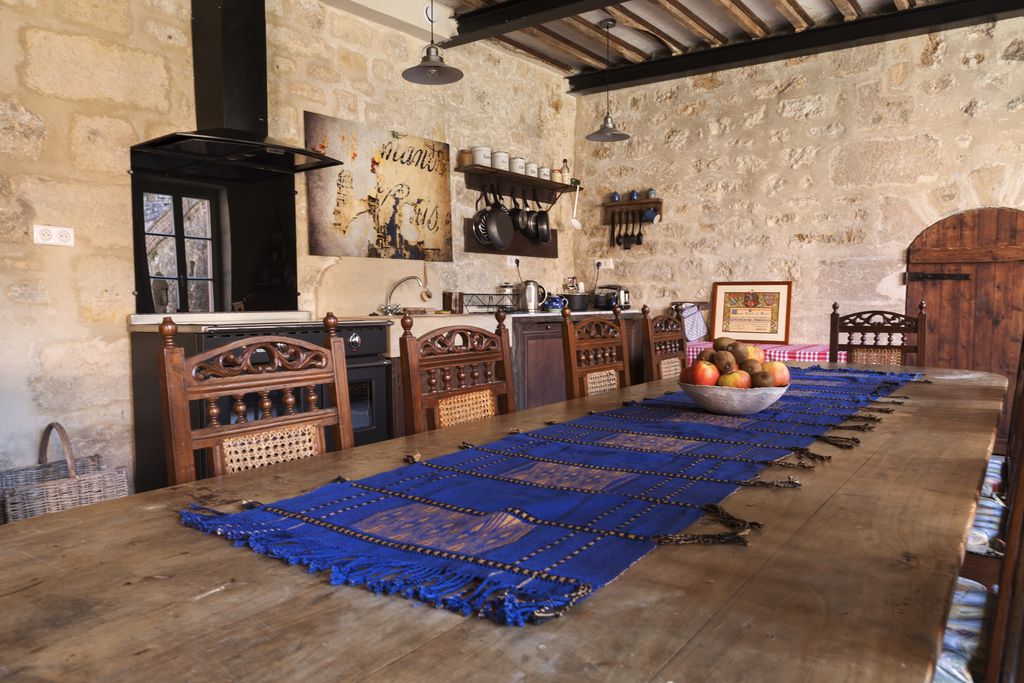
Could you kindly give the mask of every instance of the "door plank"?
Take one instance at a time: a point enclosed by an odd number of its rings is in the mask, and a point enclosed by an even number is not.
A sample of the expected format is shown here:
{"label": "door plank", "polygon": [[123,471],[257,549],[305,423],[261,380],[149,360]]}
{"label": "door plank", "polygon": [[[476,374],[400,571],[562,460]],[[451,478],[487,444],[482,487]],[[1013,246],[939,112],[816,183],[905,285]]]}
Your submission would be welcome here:
{"label": "door plank", "polygon": [[[915,263],[953,263],[976,262],[1024,261],[1024,246],[1015,246],[936,247],[919,250],[911,253]],[[995,240],[994,225],[989,239]],[[984,229],[981,238],[986,238]]]}

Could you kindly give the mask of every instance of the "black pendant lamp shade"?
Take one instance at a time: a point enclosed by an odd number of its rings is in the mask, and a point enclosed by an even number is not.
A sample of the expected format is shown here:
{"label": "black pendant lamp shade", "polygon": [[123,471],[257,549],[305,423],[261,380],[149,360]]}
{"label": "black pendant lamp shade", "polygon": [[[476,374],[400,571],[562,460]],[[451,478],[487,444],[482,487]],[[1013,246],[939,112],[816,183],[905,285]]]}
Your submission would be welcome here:
{"label": "black pendant lamp shade", "polygon": [[[606,112],[602,123],[598,129],[586,136],[587,140],[598,142],[614,142],[628,140],[631,135],[618,129],[615,124],[610,113],[610,88],[606,82]],[[616,26],[616,20],[607,17],[600,22],[600,26],[606,30],[606,77],[610,64],[610,43],[609,28]]]}
{"label": "black pendant lamp shade", "polygon": [[453,83],[463,78],[463,72],[455,67],[445,64],[439,48],[435,43],[433,28],[435,19],[433,1],[431,0],[429,21],[431,32],[431,42],[425,49],[420,63],[403,71],[402,77],[409,82],[427,85],[440,85]]}

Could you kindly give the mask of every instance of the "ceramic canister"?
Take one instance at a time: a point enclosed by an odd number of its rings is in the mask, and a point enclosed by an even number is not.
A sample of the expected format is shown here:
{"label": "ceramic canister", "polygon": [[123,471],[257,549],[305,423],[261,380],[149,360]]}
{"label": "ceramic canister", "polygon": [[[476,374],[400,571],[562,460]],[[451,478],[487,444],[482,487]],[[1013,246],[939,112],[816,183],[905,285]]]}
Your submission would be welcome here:
{"label": "ceramic canister", "polygon": [[553,182],[562,183],[564,182],[562,173],[559,169],[555,169],[551,171],[550,178]]}
{"label": "ceramic canister", "polygon": [[509,153],[502,151],[496,150],[492,153],[491,160],[491,166],[496,169],[509,171]]}
{"label": "ceramic canister", "polygon": [[551,171],[550,167],[544,166],[538,167],[538,176],[540,179],[551,180]]}
{"label": "ceramic canister", "polygon": [[536,177],[538,176],[538,164],[532,161],[525,164],[525,173],[527,176]]}
{"label": "ceramic canister", "polygon": [[526,173],[526,162],[524,158],[518,156],[511,158],[510,163],[510,170],[515,173],[524,174]]}
{"label": "ceramic canister", "polygon": [[491,166],[491,148],[486,146],[478,146],[472,148],[472,161],[474,165]]}

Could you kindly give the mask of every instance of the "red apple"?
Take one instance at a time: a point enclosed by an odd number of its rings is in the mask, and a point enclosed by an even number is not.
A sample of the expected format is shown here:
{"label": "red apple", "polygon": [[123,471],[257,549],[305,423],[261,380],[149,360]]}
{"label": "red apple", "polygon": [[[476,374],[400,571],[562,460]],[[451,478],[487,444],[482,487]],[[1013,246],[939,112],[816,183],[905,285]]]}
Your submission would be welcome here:
{"label": "red apple", "polygon": [[756,346],[748,345],[747,349],[748,351],[748,359],[753,359],[763,364],[765,361],[765,354],[764,350]]}
{"label": "red apple", "polygon": [[774,386],[779,387],[788,386],[790,382],[790,373],[788,368],[784,363],[777,361],[770,361],[762,364],[762,370],[771,374],[774,381]]}
{"label": "red apple", "polygon": [[690,367],[690,376],[693,384],[705,386],[714,386],[719,379],[720,373],[716,366],[712,363],[698,360]]}
{"label": "red apple", "polygon": [[738,370],[722,375],[718,380],[718,385],[734,388],[746,389],[751,388],[751,378],[749,374],[742,370]]}

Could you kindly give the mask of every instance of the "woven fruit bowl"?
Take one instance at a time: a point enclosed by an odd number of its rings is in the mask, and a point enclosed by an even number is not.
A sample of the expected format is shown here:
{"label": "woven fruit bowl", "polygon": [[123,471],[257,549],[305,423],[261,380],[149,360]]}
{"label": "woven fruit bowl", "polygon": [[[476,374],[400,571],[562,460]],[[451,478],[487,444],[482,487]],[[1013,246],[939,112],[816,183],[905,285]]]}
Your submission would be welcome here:
{"label": "woven fruit bowl", "polygon": [[694,400],[698,406],[712,413],[730,415],[744,415],[760,412],[780,399],[789,386],[742,389],[730,387],[681,384],[683,391]]}

